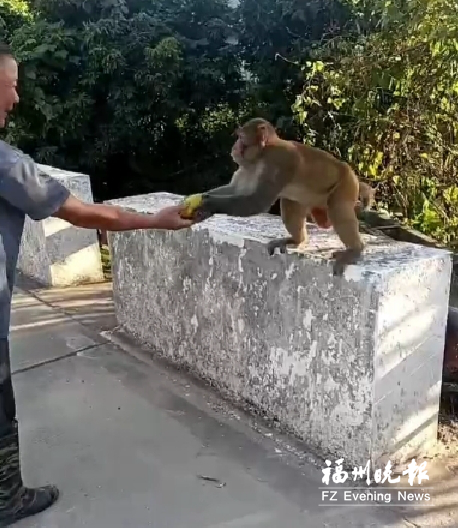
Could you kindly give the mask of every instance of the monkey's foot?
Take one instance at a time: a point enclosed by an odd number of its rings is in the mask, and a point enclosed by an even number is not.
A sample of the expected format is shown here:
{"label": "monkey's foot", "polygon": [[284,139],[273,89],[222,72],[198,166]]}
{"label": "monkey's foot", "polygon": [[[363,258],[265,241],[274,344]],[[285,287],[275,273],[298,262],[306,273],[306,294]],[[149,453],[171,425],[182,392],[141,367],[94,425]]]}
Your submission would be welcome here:
{"label": "monkey's foot", "polygon": [[355,249],[348,249],[344,250],[339,250],[333,253],[332,257],[336,260],[333,267],[333,272],[334,276],[341,277],[345,270],[348,265],[353,265],[358,263],[361,257],[362,251]]}
{"label": "monkey's foot", "polygon": [[288,248],[295,249],[301,251],[305,250],[307,246],[307,242],[303,242],[298,244],[291,238],[285,238],[281,239],[274,240],[269,242],[267,246],[269,256],[272,256],[277,248],[278,248],[281,254],[285,254],[287,249]]}

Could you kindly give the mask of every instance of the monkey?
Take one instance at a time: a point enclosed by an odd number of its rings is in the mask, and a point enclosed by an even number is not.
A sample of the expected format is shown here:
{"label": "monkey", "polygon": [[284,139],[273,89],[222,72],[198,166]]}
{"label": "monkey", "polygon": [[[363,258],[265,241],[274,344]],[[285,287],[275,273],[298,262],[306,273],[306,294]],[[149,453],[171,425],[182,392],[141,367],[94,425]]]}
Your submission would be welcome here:
{"label": "monkey", "polygon": [[277,247],[283,254],[289,246],[303,251],[308,243],[306,220],[311,215],[319,227],[328,228],[332,226],[346,249],[333,252],[334,276],[342,276],[347,266],[358,262],[363,254],[364,247],[359,230],[358,214],[372,206],[374,198],[374,189],[360,181],[349,164],[320,149],[294,141],[281,139],[270,121],[260,118],[252,118],[236,130],[237,138],[231,150],[231,157],[238,167],[228,184],[214,188],[199,195],[192,195],[187,198],[188,214],[193,214],[198,222],[217,214],[226,214],[232,216],[247,217],[266,212],[280,198],[281,218],[290,236],[268,242],[268,254],[272,255]]}

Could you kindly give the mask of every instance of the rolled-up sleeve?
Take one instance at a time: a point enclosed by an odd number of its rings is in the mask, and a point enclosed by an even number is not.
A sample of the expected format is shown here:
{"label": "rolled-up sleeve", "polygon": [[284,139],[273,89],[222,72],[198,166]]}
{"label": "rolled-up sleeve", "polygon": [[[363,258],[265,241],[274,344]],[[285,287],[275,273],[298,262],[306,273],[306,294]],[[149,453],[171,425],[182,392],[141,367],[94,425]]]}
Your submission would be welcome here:
{"label": "rolled-up sleeve", "polygon": [[70,191],[58,181],[39,171],[34,161],[28,156],[12,149],[3,160],[0,167],[0,196],[12,205],[30,217],[35,220],[41,220],[51,216],[63,205],[70,195]]}

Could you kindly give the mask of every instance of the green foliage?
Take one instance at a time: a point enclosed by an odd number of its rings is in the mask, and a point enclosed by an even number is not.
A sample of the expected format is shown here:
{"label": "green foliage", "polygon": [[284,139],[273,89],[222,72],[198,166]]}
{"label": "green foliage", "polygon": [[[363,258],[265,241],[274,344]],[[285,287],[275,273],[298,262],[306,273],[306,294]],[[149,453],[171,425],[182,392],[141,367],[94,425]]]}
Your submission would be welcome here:
{"label": "green foliage", "polygon": [[30,11],[29,6],[25,0],[0,0],[0,40],[9,44],[13,35],[18,29],[32,21],[32,15]]}
{"label": "green foliage", "polygon": [[[395,7],[389,0],[383,3],[372,2],[371,6],[381,14],[379,27],[368,32],[349,32],[320,49],[304,67],[305,85],[294,106],[295,113],[305,129],[308,142],[330,150],[351,162],[361,176],[378,183],[380,191],[380,205],[410,225],[451,246],[458,245],[457,128],[458,84],[456,78],[458,63],[458,25],[454,4],[448,0],[414,0]],[[355,10],[361,4],[354,0]],[[363,16],[359,11],[354,18]]]}
{"label": "green foliage", "polygon": [[[112,0],[99,3],[67,0],[35,0],[34,24],[24,25],[13,33],[12,46],[21,64],[21,103],[8,130],[8,139],[42,162],[85,171],[92,175],[96,195],[103,198],[151,191],[163,188],[188,192],[205,183],[205,173],[211,168],[214,173],[214,154],[223,151],[214,141],[222,141],[227,164],[231,134],[243,105],[242,80],[237,56],[229,43],[231,10],[223,0],[157,1],[153,2]],[[226,136],[215,138],[205,122],[217,114],[223,121],[221,127]],[[210,168],[207,159],[210,155],[212,162]]]}
{"label": "green foliage", "polygon": [[458,25],[455,6],[450,0],[406,0],[400,3],[389,0],[241,0],[236,8],[231,0],[131,0],[0,0],[0,28],[3,40],[10,42],[20,62],[20,103],[6,131],[6,138],[42,162],[89,173],[97,200],[161,190],[188,194],[225,182],[234,168],[229,154],[235,126],[249,117],[264,116],[275,124],[284,137],[301,140],[331,151],[351,162],[362,177],[378,184],[379,206],[414,227],[454,247],[458,245],[457,114]]}
{"label": "green foliage", "polygon": [[306,60],[316,47],[320,47],[322,42],[339,34],[348,21],[349,10],[340,0],[314,0],[306,3],[300,0],[240,0],[238,24],[240,55],[254,82],[250,94],[258,114],[270,120],[288,137],[296,137],[301,134],[301,130],[294,121],[291,112],[291,106],[302,87],[303,80],[300,63]]}

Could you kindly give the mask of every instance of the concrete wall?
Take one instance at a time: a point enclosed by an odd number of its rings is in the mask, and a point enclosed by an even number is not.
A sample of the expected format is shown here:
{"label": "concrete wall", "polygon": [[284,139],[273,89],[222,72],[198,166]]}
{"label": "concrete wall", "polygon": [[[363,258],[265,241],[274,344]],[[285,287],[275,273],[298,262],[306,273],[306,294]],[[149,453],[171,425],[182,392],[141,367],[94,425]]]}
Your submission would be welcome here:
{"label": "concrete wall", "polygon": [[[65,221],[55,218],[49,218],[42,221],[36,222],[27,217],[18,261],[18,269],[26,275],[47,286],[67,286],[85,283],[104,281],[100,250],[96,231],[74,227]],[[93,199],[89,175],[65,171],[44,165],[38,165],[39,169],[61,182],[77,197],[86,202],[93,203]]]}
{"label": "concrete wall", "polygon": [[452,276],[451,289],[451,294],[453,297],[453,306],[458,307],[458,255],[456,254],[454,255],[453,264]]}
{"label": "concrete wall", "polygon": [[[322,454],[345,458],[346,462],[364,465],[369,459],[377,465],[389,459],[394,462],[436,438],[451,268],[451,258],[447,251],[366,235],[367,255],[361,265],[349,267],[345,279],[333,278],[330,253],[340,245],[334,233],[310,227],[310,250],[307,254],[267,255],[266,244],[270,238],[286,235],[280,219],[266,215],[244,219],[218,215],[185,232],[141,231],[110,234],[109,239],[113,262],[113,286],[116,315],[122,330],[177,364],[187,366],[240,403],[248,402],[277,420]],[[160,193],[109,202],[139,211],[150,212],[179,201],[182,197],[165,193]]]}
{"label": "concrete wall", "polygon": [[[386,235],[390,238],[398,241],[409,242],[425,246],[439,248],[445,248],[431,237],[424,234],[416,230],[401,224],[397,220],[376,211],[366,211],[364,215],[365,221],[361,223],[362,229],[366,228],[366,232],[370,232],[376,230]],[[451,285],[450,306],[458,307],[458,253],[452,253],[452,272]]]}

